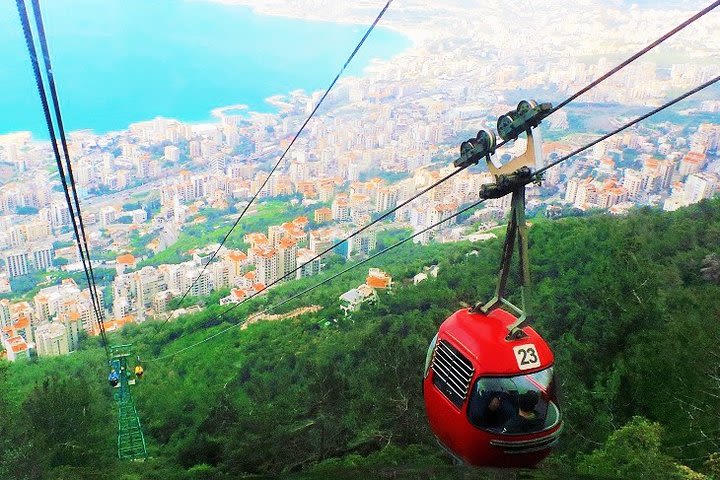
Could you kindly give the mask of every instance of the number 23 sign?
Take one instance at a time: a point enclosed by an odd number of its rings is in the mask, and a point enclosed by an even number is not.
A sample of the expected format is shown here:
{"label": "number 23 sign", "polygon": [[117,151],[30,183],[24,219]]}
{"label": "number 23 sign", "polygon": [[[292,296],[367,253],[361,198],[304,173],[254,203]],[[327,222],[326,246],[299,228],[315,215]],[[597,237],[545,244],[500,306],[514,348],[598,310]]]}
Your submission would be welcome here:
{"label": "number 23 sign", "polygon": [[518,366],[520,370],[525,370],[539,367],[541,364],[537,350],[534,344],[527,344],[519,346],[513,347],[513,349]]}

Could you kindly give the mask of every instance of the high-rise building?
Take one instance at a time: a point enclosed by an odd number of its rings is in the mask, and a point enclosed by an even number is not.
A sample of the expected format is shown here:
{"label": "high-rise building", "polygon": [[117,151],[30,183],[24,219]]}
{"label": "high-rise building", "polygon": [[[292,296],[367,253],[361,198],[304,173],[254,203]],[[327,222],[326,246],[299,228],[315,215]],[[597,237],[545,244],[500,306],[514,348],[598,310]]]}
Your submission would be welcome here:
{"label": "high-rise building", "polygon": [[347,258],[350,258],[350,256],[358,253],[367,255],[376,248],[376,232],[372,230],[366,230],[347,241],[348,249]]}
{"label": "high-rise building", "polygon": [[169,145],[164,148],[164,156],[167,161],[174,162],[178,162],[179,160],[180,152],[179,148],[173,145]]}
{"label": "high-rise building", "polygon": [[335,199],[332,204],[332,211],[333,219],[339,221],[349,221],[351,218],[351,211],[350,206],[349,199],[347,195],[338,195]]}
{"label": "high-rise building", "polygon": [[253,257],[255,261],[256,269],[256,280],[266,286],[273,282],[279,278],[279,258],[278,251],[274,248],[267,246],[259,246],[252,249]]}
{"label": "high-rise building", "polygon": [[20,226],[22,231],[24,231],[27,241],[34,241],[43,239],[49,237],[51,234],[51,228],[50,223],[44,220],[36,220],[38,221],[30,222]]}
{"label": "high-rise building", "polygon": [[184,291],[190,288],[189,295],[194,296],[204,296],[209,294],[211,290],[210,273],[206,270],[200,273],[199,269],[191,269],[185,272],[183,289]]}
{"label": "high-rise building", "polygon": [[191,179],[194,197],[192,198],[204,198],[206,191],[206,180],[204,176],[200,175],[195,175],[191,177]]}
{"label": "high-rise building", "polygon": [[117,210],[113,206],[109,206],[103,208],[99,213],[100,222],[100,226],[105,227],[115,222],[117,214]]}
{"label": "high-rise building", "polygon": [[297,258],[297,266],[300,267],[296,273],[296,278],[301,278],[319,274],[321,270],[321,258],[313,258],[317,255],[313,251],[304,248],[302,249],[298,249]]}
{"label": "high-rise building", "polygon": [[36,270],[45,270],[49,268],[53,265],[54,255],[54,250],[51,244],[44,245],[39,245],[32,248],[32,255],[34,266]]}
{"label": "high-rise building", "polygon": [[285,231],[282,226],[278,225],[273,225],[268,228],[268,238],[271,245],[276,246],[285,235]]}
{"label": "high-rise building", "polygon": [[2,299],[0,302],[0,330],[10,325],[12,321],[10,311],[10,300],[6,299]]}
{"label": "high-rise building", "polygon": [[5,253],[5,264],[7,273],[10,278],[25,275],[29,272],[28,252],[13,251]]}
{"label": "high-rise building", "polygon": [[644,190],[646,179],[641,173],[635,170],[630,169],[626,169],[623,181],[623,187],[627,190],[629,198],[634,199]]}
{"label": "high-rise building", "polygon": [[682,158],[680,163],[679,172],[681,176],[689,175],[700,171],[704,167],[706,159],[706,155],[702,153],[690,151],[686,154]]}
{"label": "high-rise building", "polygon": [[195,158],[200,157],[201,153],[201,149],[200,144],[198,141],[194,140],[189,142],[189,153],[190,157]]}
{"label": "high-rise building", "polygon": [[388,187],[382,187],[377,190],[376,197],[376,212],[384,212],[396,206],[398,197],[396,189],[386,188]]}
{"label": "high-rise building", "polygon": [[297,263],[297,250],[298,252],[297,242],[291,238],[285,237],[279,241],[277,248],[279,257],[279,265],[278,267],[279,271],[278,278],[283,277],[296,269]]}
{"label": "high-rise building", "polygon": [[67,334],[69,349],[70,351],[74,351],[78,349],[80,344],[80,331],[85,329],[88,331],[92,331],[94,325],[89,325],[89,329],[84,328],[81,315],[77,310],[73,310],[64,313],[58,316],[58,321],[65,327]]}
{"label": "high-rise building", "polygon": [[326,207],[322,207],[315,210],[314,213],[314,219],[315,223],[319,223],[328,222],[332,220],[332,210]]}
{"label": "high-rise building", "polygon": [[210,160],[211,173],[218,175],[225,175],[226,161],[225,155],[221,154],[217,154],[212,156]]}
{"label": "high-rise building", "polygon": [[580,182],[580,180],[576,179],[570,179],[566,185],[566,190],[565,194],[564,201],[568,203],[574,203],[577,193]]}
{"label": "high-rise building", "polygon": [[68,333],[66,327],[61,323],[46,323],[37,327],[35,334],[36,345],[38,356],[54,356],[66,354],[70,352],[70,347]]}
{"label": "high-rise building", "polygon": [[688,203],[691,204],[696,203],[705,198],[711,198],[715,191],[715,180],[711,175],[702,173],[689,175],[685,185],[685,197]]}
{"label": "high-rise building", "polygon": [[218,290],[229,286],[229,270],[227,265],[223,262],[215,262],[211,264],[210,263],[209,268],[205,271],[209,272],[210,278],[210,286],[212,290]]}
{"label": "high-rise building", "polygon": [[65,226],[70,224],[70,214],[69,210],[67,206],[64,202],[57,201],[50,204],[50,222],[54,228]]}
{"label": "high-rise building", "polygon": [[224,263],[227,265],[228,273],[228,283],[235,286],[239,278],[243,276],[242,267],[248,262],[248,257],[244,252],[237,250],[229,250],[223,259]]}

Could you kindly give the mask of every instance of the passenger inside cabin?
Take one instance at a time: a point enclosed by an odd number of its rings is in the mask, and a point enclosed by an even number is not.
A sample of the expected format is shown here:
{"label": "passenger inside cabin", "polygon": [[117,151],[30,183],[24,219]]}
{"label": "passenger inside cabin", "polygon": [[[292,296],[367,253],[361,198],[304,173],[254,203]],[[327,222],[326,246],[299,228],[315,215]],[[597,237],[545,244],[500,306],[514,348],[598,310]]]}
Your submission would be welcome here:
{"label": "passenger inside cabin", "polygon": [[487,379],[483,382],[478,382],[475,387],[482,390],[478,392],[479,397],[470,403],[468,409],[468,414],[472,423],[482,428],[491,429],[497,429],[502,428],[507,421],[514,416],[516,410],[509,394],[504,391],[500,383],[494,379]]}
{"label": "passenger inside cabin", "polygon": [[113,369],[110,373],[108,377],[108,380],[111,386],[114,387],[118,385],[119,379],[118,373]]}
{"label": "passenger inside cabin", "polygon": [[540,397],[537,391],[530,390],[519,395],[518,404],[519,408],[517,414],[508,420],[503,426],[503,433],[527,433],[541,430],[544,424],[544,419],[539,412],[535,409],[538,404]]}

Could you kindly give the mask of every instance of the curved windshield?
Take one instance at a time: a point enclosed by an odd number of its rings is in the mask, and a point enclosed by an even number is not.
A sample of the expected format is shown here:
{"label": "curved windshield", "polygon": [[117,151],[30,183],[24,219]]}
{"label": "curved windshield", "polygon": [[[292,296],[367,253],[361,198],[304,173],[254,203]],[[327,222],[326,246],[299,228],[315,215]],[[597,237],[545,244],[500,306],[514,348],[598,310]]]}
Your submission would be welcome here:
{"label": "curved windshield", "polygon": [[473,387],[467,412],[470,422],[479,428],[507,434],[518,434],[538,432],[554,425],[559,419],[558,407],[551,400],[555,398],[553,366],[539,372],[509,377],[483,377],[478,379]]}

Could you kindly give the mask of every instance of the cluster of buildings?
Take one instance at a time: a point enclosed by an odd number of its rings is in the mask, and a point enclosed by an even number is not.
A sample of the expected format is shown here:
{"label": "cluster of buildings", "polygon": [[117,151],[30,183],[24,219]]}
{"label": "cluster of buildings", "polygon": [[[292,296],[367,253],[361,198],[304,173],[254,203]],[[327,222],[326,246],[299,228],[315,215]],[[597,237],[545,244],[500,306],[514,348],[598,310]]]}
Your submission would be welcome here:
{"label": "cluster of buildings", "polygon": [[[623,213],[636,205],[653,205],[671,211],[714,196],[720,186],[720,160],[718,154],[720,143],[720,126],[703,122],[689,138],[674,137],[667,126],[649,127],[639,132],[624,135],[597,145],[591,154],[574,162],[574,176],[566,181],[563,202],[582,210],[597,208],[608,210],[613,213]],[[630,159],[624,158],[629,150],[637,153],[637,157]]]}
{"label": "cluster of buildings", "polygon": [[[81,332],[90,335],[98,335],[97,312],[92,302],[88,289],[81,290],[72,279],[65,279],[59,284],[41,289],[33,298],[32,302],[25,301],[13,302],[7,299],[0,300],[0,340],[5,349],[8,360],[26,359],[33,355],[43,356],[62,355],[76,350],[80,345]],[[97,292],[102,303],[102,291]]]}
{"label": "cluster of buildings", "polygon": [[[556,2],[555,7],[533,9],[533,25],[544,25],[541,36],[534,29],[478,29],[476,18],[453,5],[409,0],[407,14],[382,20],[409,37],[413,44],[390,61],[375,61],[359,76],[342,78],[327,98],[325,114],[315,116],[268,182],[268,171],[321,98],[320,92],[295,91],[269,99],[277,108],[275,114],[218,109],[215,123],[194,125],[163,118],[131,124],[126,131],[98,134],[88,131],[70,133],[69,145],[91,251],[105,254],[104,266],[115,266],[111,329],[167,309],[168,302],[192,286],[190,294],[200,296],[228,287],[231,293],[221,303],[239,302],[282,279],[315,275],[323,268],[318,254],[389,209],[394,208],[449,173],[460,143],[516,106],[526,92],[548,92],[540,101],[559,101],[615,66],[605,55],[622,56],[618,46],[647,44],[647,32],[672,22],[672,12]],[[707,100],[688,105],[690,117],[653,123],[651,119],[546,172],[541,186],[528,187],[528,207],[601,209],[620,214],[638,204],[673,210],[716,195],[720,187],[720,124],[709,115],[720,112],[720,100]],[[52,150],[48,142],[36,142],[28,132],[0,135],[0,162],[14,174],[0,186],[0,293],[9,293],[11,282],[34,271],[79,269],[69,211],[57,179],[52,177]],[[716,19],[697,23],[698,34],[668,43],[688,53],[685,63],[635,62],[583,96],[581,104],[571,104],[544,120],[541,128],[555,139],[543,145],[547,160],[570,152],[619,119],[607,110],[609,104],[646,108],[666,100],[670,94],[696,86],[720,73],[720,65],[710,60],[720,47]],[[208,264],[214,245],[200,246],[188,262],[136,268],[141,257],[163,251],[177,241],[184,228],[197,223],[205,211],[220,211],[231,220],[261,186],[259,200],[275,198],[305,205],[308,215],[244,236],[247,251],[224,249]],[[476,198],[481,185],[494,181],[482,165],[463,171],[331,252],[350,258],[377,249],[377,233],[386,228],[410,227],[416,233],[445,219]],[[272,14],[366,22],[368,2],[337,2],[330,0],[270,1],[253,7]],[[8,312],[3,343],[11,350],[39,342]],[[454,219],[415,238],[420,243],[458,239],[462,228]],[[482,5],[484,23],[513,26],[517,12],[503,5]],[[487,201],[471,221],[501,220],[509,207],[509,197]],[[68,336],[68,351],[73,348],[72,329],[58,314],[43,327],[59,335],[62,324]],[[358,299],[373,297],[369,283],[348,296],[348,312]],[[525,146],[522,140],[505,146],[496,156],[521,154]],[[559,23],[555,17],[560,8],[569,19]]]}
{"label": "cluster of buildings", "polygon": [[378,299],[377,290],[391,291],[393,283],[392,277],[380,269],[370,267],[365,283],[344,293],[339,297],[340,301],[340,308],[347,316],[358,309],[364,303],[373,302]]}
{"label": "cluster of buildings", "polygon": [[164,264],[156,267],[148,265],[136,270],[136,258],[131,254],[123,254],[116,259],[117,274],[113,282],[113,314],[115,318],[126,318],[130,316],[134,321],[142,321],[149,315],[165,312],[171,299],[182,296],[185,292],[194,297],[202,297],[220,289],[230,288],[230,295],[221,299],[220,304],[236,303],[261,292],[271,285],[283,280],[315,275],[321,271],[321,261],[309,241],[310,236],[305,230],[309,222],[306,217],[297,217],[293,221],[269,227],[267,234],[258,232],[246,234],[243,241],[250,246],[246,252],[213,244],[192,251],[192,260],[175,264]]}

